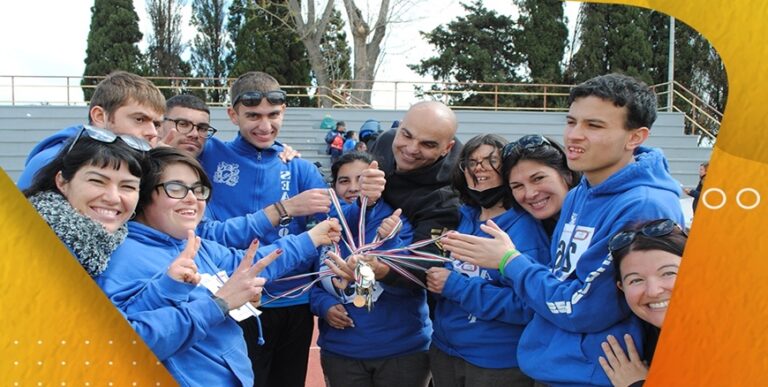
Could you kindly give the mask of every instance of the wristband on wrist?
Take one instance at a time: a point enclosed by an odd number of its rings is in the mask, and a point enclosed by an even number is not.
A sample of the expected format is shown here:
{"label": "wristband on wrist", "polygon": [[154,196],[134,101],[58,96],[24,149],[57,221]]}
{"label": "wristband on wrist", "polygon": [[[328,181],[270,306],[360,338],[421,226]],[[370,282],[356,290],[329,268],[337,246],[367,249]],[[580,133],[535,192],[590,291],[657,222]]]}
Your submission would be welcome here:
{"label": "wristband on wrist", "polygon": [[503,273],[504,269],[508,262],[510,258],[511,258],[515,257],[521,253],[515,249],[509,249],[504,255],[501,260],[499,264],[499,271]]}
{"label": "wristband on wrist", "polygon": [[286,217],[288,217],[287,211],[282,202],[283,201],[277,201],[279,202],[275,202],[274,205],[278,213],[281,218]]}
{"label": "wristband on wrist", "polygon": [[229,306],[227,302],[225,300],[214,295],[211,296],[213,300],[225,316],[229,311]]}

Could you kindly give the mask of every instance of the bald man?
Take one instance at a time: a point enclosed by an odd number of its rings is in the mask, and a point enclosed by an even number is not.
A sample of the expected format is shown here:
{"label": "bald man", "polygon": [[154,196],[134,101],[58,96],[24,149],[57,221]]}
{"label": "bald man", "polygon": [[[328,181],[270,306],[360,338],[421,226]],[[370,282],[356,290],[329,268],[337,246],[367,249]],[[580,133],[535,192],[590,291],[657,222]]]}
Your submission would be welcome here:
{"label": "bald man", "polygon": [[[383,133],[372,146],[370,151],[379,162],[379,168],[385,172],[387,181],[382,198],[394,208],[401,208],[414,227],[414,241],[430,238],[457,227],[459,218],[458,209],[460,204],[458,197],[451,188],[451,174],[461,151],[462,144],[455,138],[458,125],[454,112],[444,104],[434,101],[416,103],[407,111],[398,128]],[[386,283],[407,284],[407,280],[391,271],[382,281]],[[423,279],[424,272],[414,271],[416,275]]]}

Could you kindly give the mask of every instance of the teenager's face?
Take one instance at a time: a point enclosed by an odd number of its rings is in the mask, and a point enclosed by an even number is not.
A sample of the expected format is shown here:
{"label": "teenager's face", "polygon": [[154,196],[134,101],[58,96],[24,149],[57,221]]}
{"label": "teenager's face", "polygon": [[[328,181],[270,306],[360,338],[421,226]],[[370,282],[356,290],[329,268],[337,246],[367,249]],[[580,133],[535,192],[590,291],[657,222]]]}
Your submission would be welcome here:
{"label": "teenager's face", "polygon": [[648,128],[642,128],[629,130],[625,129],[627,114],[627,107],[617,107],[610,101],[593,96],[577,98],[569,108],[564,136],[568,167],[573,170],[583,172],[591,185],[597,185],[628,164],[633,161],[633,153],[635,148],[640,145],[647,136]]}
{"label": "teenager's face", "polygon": [[[201,220],[206,207],[206,200],[198,200],[190,190],[183,199],[175,199],[168,196],[162,186],[158,186],[153,190],[151,202],[145,207],[143,214],[139,216],[139,221],[155,229],[178,239],[186,239],[188,230],[194,230]],[[162,174],[159,184],[174,181],[190,187],[200,183],[200,178],[192,168],[182,163],[176,163],[166,167]]]}
{"label": "teenager's face", "polygon": [[498,171],[501,165],[500,151],[491,145],[483,144],[470,154],[468,158],[464,161],[464,176],[468,187],[476,191],[484,191],[488,189],[497,187],[502,184],[502,177]]}
{"label": "teenager's face", "polygon": [[131,174],[125,162],[122,162],[119,169],[115,169],[109,166],[103,168],[91,165],[85,165],[76,172],[70,181],[64,181],[60,171],[56,176],[56,185],[69,202],[77,211],[99,223],[109,232],[113,233],[129,220],[135,210],[139,197],[139,178]]}
{"label": "teenager's face", "polygon": [[510,170],[509,179],[509,185],[515,199],[521,207],[532,215],[535,219],[543,220],[551,218],[560,212],[564,199],[568,192],[568,186],[565,180],[556,169],[533,160],[521,160]]}
{"label": "teenager's face", "polygon": [[237,125],[241,136],[248,142],[258,148],[265,149],[272,146],[282,126],[286,105],[273,105],[268,102],[267,98],[263,98],[259,105],[251,107],[245,106],[240,103],[235,107],[228,107],[228,114],[233,124]]}
{"label": "teenager's face", "polygon": [[177,106],[166,112],[165,116],[168,120],[163,121],[163,130],[164,134],[162,141],[169,146],[189,152],[195,157],[200,154],[207,140],[207,133],[198,131],[197,126],[185,134],[181,134],[177,129],[177,124],[173,120],[185,120],[195,125],[203,124],[208,125],[210,122],[210,115],[203,111]]}
{"label": "teenager's face", "polygon": [[633,251],[626,255],[620,265],[621,280],[618,284],[619,288],[623,290],[626,300],[631,310],[640,318],[657,327],[661,327],[665,317],[676,279],[681,257],[662,250],[651,250],[649,251]]}
{"label": "teenager's face", "polygon": [[369,165],[363,161],[357,160],[352,162],[344,164],[339,168],[336,181],[334,185],[334,189],[338,196],[348,203],[353,203],[358,199],[360,192],[359,178],[362,173]]}
{"label": "teenager's face", "polygon": [[158,128],[162,125],[163,111],[156,111],[146,105],[140,104],[132,100],[128,100],[124,105],[115,110],[112,114],[108,114],[102,110],[102,114],[92,114],[92,119],[95,126],[112,131],[117,134],[125,134],[145,139],[153,147],[157,145],[158,137]]}

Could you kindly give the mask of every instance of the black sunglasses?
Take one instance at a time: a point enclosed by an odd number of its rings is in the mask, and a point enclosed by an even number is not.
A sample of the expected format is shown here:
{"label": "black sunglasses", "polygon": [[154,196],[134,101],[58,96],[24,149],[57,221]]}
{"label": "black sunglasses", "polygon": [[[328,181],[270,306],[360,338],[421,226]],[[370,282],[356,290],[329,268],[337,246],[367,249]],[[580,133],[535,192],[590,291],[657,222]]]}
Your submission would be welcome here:
{"label": "black sunglasses", "polygon": [[208,124],[204,123],[195,124],[189,120],[183,119],[178,119],[164,118],[165,121],[173,122],[177,131],[182,135],[186,135],[190,133],[195,129],[202,135],[207,138],[211,138],[218,130]]}
{"label": "black sunglasses", "polygon": [[251,107],[259,105],[264,97],[272,105],[283,105],[286,101],[286,92],[282,90],[274,90],[263,93],[259,91],[250,91],[239,94],[234,100],[232,104],[233,107],[240,103],[241,103],[245,106]]}
{"label": "black sunglasses", "polygon": [[210,196],[211,192],[210,188],[200,183],[195,184],[191,186],[187,186],[177,181],[170,181],[168,182],[157,184],[154,188],[162,187],[168,197],[175,199],[184,199],[191,190],[196,199],[200,201],[207,200]]}
{"label": "black sunglasses", "polygon": [[677,228],[683,235],[687,237],[685,231],[672,220],[668,219],[659,219],[650,222],[637,231],[621,231],[614,235],[609,241],[608,245],[609,251],[612,255],[616,252],[628,246],[633,243],[639,233],[640,234],[652,238],[665,236],[670,234]]}
{"label": "black sunglasses", "polygon": [[81,137],[85,136],[104,143],[113,143],[119,138],[128,146],[136,150],[144,152],[148,151],[152,148],[150,144],[143,139],[129,135],[119,135],[112,132],[87,125],[83,125],[83,126],[76,136],[67,150],[67,155],[73,149],[75,145]]}
{"label": "black sunglasses", "polygon": [[518,149],[532,150],[542,146],[548,145],[551,146],[551,142],[543,136],[539,135],[527,135],[522,137],[515,141],[511,142],[504,146],[502,150],[502,157],[505,158],[509,157],[512,153]]}

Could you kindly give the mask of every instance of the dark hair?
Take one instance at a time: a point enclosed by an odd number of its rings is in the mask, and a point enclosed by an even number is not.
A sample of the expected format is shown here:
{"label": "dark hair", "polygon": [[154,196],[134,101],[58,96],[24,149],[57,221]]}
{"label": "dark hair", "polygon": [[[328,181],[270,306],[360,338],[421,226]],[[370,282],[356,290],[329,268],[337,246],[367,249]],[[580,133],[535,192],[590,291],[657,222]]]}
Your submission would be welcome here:
{"label": "dark hair", "polygon": [[187,108],[204,112],[210,115],[210,111],[208,106],[203,100],[196,96],[187,94],[183,94],[172,97],[166,101],[166,107],[165,109],[166,113],[172,109],[178,107]]}
{"label": "dark hair", "polygon": [[627,116],[625,128],[629,130],[644,127],[651,128],[657,117],[657,98],[653,91],[643,82],[625,75],[612,73],[587,80],[571,89],[568,101],[569,106],[578,98],[593,96],[612,102],[616,107],[627,107]]}
{"label": "dark hair", "polygon": [[336,124],[336,128],[338,129],[340,127],[346,127],[345,122],[343,121],[338,121]]}
{"label": "dark hair", "polygon": [[657,222],[657,220],[652,220],[632,224],[618,232],[631,231],[636,231],[637,233],[634,240],[627,246],[612,253],[616,280],[621,281],[620,265],[623,260],[630,252],[637,251],[647,251],[658,250],[682,257],[687,239],[686,235],[679,227],[675,227],[671,233],[662,236],[650,237],[638,231],[650,223]]}
{"label": "dark hair", "polygon": [[[170,147],[158,147],[149,151],[146,164],[147,168],[144,177],[141,181],[139,200],[136,210],[137,215],[143,214],[144,208],[152,202],[152,194],[161,182],[162,174],[168,166],[179,163],[184,164],[193,169],[198,176],[202,185],[212,189],[212,185],[205,171],[199,162],[187,152]],[[210,201],[210,196],[206,201]]]}
{"label": "dark hair", "polygon": [[266,93],[280,88],[279,82],[272,76],[266,73],[257,71],[250,71],[240,76],[235,80],[230,89],[230,102],[233,102],[241,93],[252,91],[258,91],[262,93]]}
{"label": "dark hair", "polygon": [[[469,194],[469,187],[466,180],[464,172],[460,169],[460,164],[468,160],[471,155],[482,145],[489,145],[494,148],[499,152],[499,158],[501,161],[501,153],[504,146],[507,142],[503,137],[495,134],[482,134],[472,138],[463,146],[456,164],[453,169],[452,177],[452,187],[458,193],[460,201],[472,207],[480,207],[480,204],[473,199]],[[507,209],[516,204],[515,203],[511,190],[507,189],[502,199],[503,206]],[[501,170],[494,170],[501,175]],[[475,179],[474,175],[470,172],[473,179]],[[502,185],[504,180],[502,175]]]}
{"label": "dark hair", "polygon": [[116,170],[120,169],[123,162],[127,165],[129,172],[134,176],[142,178],[144,168],[143,163],[146,157],[143,153],[132,148],[118,137],[114,142],[108,143],[95,140],[87,136],[80,136],[75,145],[70,148],[75,138],[70,138],[63,146],[61,150],[51,162],[39,170],[34,176],[32,183],[29,188],[23,191],[24,195],[29,197],[43,191],[52,191],[62,194],[55,183],[55,176],[61,171],[64,181],[70,181],[73,177],[83,166],[90,165],[102,168],[110,167]]}
{"label": "dark hair", "polygon": [[345,139],[352,139],[356,132],[354,130],[350,130],[345,132]]}
{"label": "dark hair", "polygon": [[373,157],[370,153],[364,152],[353,151],[344,154],[337,159],[337,161],[332,164],[331,169],[331,184],[334,188],[337,179],[339,170],[343,165],[357,161],[361,161],[369,164],[374,161]]}
{"label": "dark hair", "polygon": [[521,161],[527,160],[537,162],[541,164],[555,169],[565,181],[569,189],[575,187],[579,182],[581,178],[581,173],[568,168],[564,150],[562,146],[551,138],[544,136],[550,143],[533,148],[516,147],[504,157],[502,164],[502,174],[505,184],[509,185],[509,175],[512,169]]}

